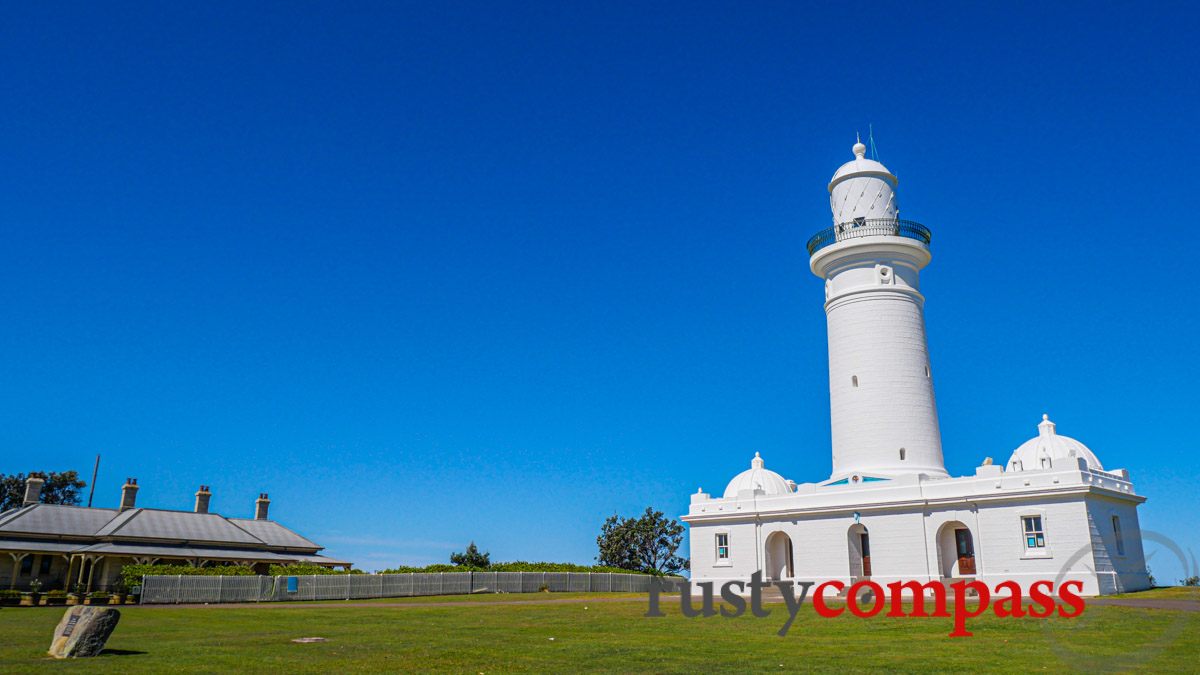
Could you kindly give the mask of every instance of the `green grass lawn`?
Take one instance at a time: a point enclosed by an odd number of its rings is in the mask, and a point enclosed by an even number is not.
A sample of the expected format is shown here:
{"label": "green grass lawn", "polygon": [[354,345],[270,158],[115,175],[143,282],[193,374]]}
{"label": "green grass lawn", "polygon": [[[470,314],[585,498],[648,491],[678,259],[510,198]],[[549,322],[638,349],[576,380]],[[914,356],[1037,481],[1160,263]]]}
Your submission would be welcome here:
{"label": "green grass lawn", "polygon": [[[443,601],[468,600],[478,603],[468,607],[354,607],[338,602],[299,605],[217,606],[194,608],[126,606],[105,655],[91,660],[55,661],[44,654],[64,608],[5,608],[0,611],[0,671],[5,672],[274,672],[379,672],[400,671],[470,673],[544,672],[687,673],[801,672],[815,670],[858,672],[1113,672],[1141,657],[1141,672],[1194,672],[1200,663],[1200,613],[1091,606],[1079,619],[998,619],[990,614],[968,622],[973,638],[949,638],[951,619],[819,618],[807,604],[784,639],[775,634],[787,616],[782,605],[770,605],[774,614],[764,619],[683,618],[676,603],[663,603],[666,618],[644,618],[645,601],[496,605],[494,600],[545,599],[545,595],[516,597],[491,595],[436,598]],[[290,639],[311,636],[329,637],[328,643],[292,644]]]}
{"label": "green grass lawn", "polygon": [[1200,600],[1200,587],[1170,586],[1172,587],[1161,587],[1148,590],[1131,593],[1119,594],[1105,597],[1120,598],[1162,598],[1195,599]]}

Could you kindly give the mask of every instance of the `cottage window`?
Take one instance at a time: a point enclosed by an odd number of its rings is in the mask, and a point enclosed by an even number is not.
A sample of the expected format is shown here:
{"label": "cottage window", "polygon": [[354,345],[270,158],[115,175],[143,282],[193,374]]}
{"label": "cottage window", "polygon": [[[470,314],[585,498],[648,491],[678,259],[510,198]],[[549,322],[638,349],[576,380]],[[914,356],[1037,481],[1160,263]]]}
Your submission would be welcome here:
{"label": "cottage window", "polygon": [[1119,517],[1113,514],[1112,519],[1112,524],[1115,537],[1117,555],[1123,556],[1125,553],[1122,534],[1120,524]]}

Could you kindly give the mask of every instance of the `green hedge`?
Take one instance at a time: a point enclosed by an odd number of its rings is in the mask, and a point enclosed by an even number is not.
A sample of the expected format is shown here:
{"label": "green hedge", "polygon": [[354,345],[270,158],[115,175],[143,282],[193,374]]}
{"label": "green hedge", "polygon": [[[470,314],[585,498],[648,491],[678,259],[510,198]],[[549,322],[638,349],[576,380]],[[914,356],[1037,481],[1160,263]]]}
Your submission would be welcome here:
{"label": "green hedge", "polygon": [[333,569],[316,565],[306,565],[302,564],[288,565],[280,565],[272,564],[269,568],[269,576],[294,576],[317,575],[348,574],[363,574],[363,570],[353,569],[349,570]]}
{"label": "green hedge", "polygon": [[143,576],[154,575],[174,576],[181,575],[189,576],[204,575],[221,575],[230,576],[251,575],[255,574],[251,568],[238,565],[229,565],[206,567],[194,567],[183,565],[158,565],[137,564],[124,566],[121,571],[122,581],[125,586],[130,589],[141,584]]}
{"label": "green hedge", "polygon": [[491,572],[554,572],[646,574],[642,572],[604,566],[587,566],[569,563],[559,563],[515,561],[511,562],[493,564],[487,568],[481,568],[443,564],[435,564],[423,567],[400,566],[381,572],[385,574],[414,573],[446,573],[476,571]]}

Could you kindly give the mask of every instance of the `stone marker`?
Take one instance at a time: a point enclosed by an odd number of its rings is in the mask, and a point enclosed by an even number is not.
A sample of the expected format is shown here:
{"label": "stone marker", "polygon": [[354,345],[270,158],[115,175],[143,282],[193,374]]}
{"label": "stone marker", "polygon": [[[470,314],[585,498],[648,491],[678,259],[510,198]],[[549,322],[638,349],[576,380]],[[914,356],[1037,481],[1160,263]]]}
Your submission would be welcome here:
{"label": "stone marker", "polygon": [[81,657],[93,657],[100,653],[117,625],[121,614],[118,610],[92,606],[78,605],[67,610],[56,629],[49,653],[56,658]]}
{"label": "stone marker", "polygon": [[301,638],[293,639],[292,642],[305,644],[309,643],[324,642],[328,642],[329,640],[325,638],[321,637],[305,637]]}

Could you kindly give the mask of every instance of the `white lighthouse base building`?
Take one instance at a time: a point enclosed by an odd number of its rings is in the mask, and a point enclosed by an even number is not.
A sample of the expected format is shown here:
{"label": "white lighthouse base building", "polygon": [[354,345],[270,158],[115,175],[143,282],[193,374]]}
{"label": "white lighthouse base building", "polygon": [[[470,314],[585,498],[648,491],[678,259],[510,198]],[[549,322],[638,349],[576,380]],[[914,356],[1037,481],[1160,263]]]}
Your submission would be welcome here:
{"label": "white lighthouse base building", "polygon": [[766,468],[756,452],[750,468],[735,477],[719,498],[698,491],[684,520],[690,527],[691,578],[698,582],[748,581],[757,570],[769,581],[841,581],[848,586],[867,579],[876,583],[978,580],[993,588],[1003,581],[1016,581],[1026,592],[1035,581],[1082,582],[1082,595],[1110,594],[1150,588],[1136,508],[1142,501],[1125,470],[1107,471],[1085,445],[1058,433],[1045,415],[1037,436],[1016,449],[1003,467],[986,460],[971,476],[950,477],[944,468],[918,274],[930,261],[930,231],[920,224],[899,219],[895,176],[877,161],[866,158],[863,144],[854,145],[855,159],[838,169],[829,187],[834,225],[809,240],[810,268],[824,280],[829,343],[833,472],[827,481],[799,485]]}
{"label": "white lighthouse base building", "polygon": [[[978,467],[973,477],[933,478],[918,474],[865,482],[846,479],[792,486],[756,457],[751,468],[734,479],[720,498],[697,492],[684,519],[690,527],[691,567],[693,581],[746,581],[758,569],[767,581],[840,581],[848,585],[867,579],[885,586],[893,581],[952,582],[973,578],[992,586],[1011,579],[1027,590],[1034,581],[1081,581],[1084,595],[1102,595],[1150,588],[1135,507],[1146,499],[1135,493],[1127,471],[1104,472],[1091,454],[1062,449],[1075,441],[1054,434],[1052,423],[1046,433],[1023,445],[1006,467],[991,464]],[[1041,457],[1023,450],[1039,441],[1050,450]],[[1018,455],[1037,456],[1035,467]]]}

